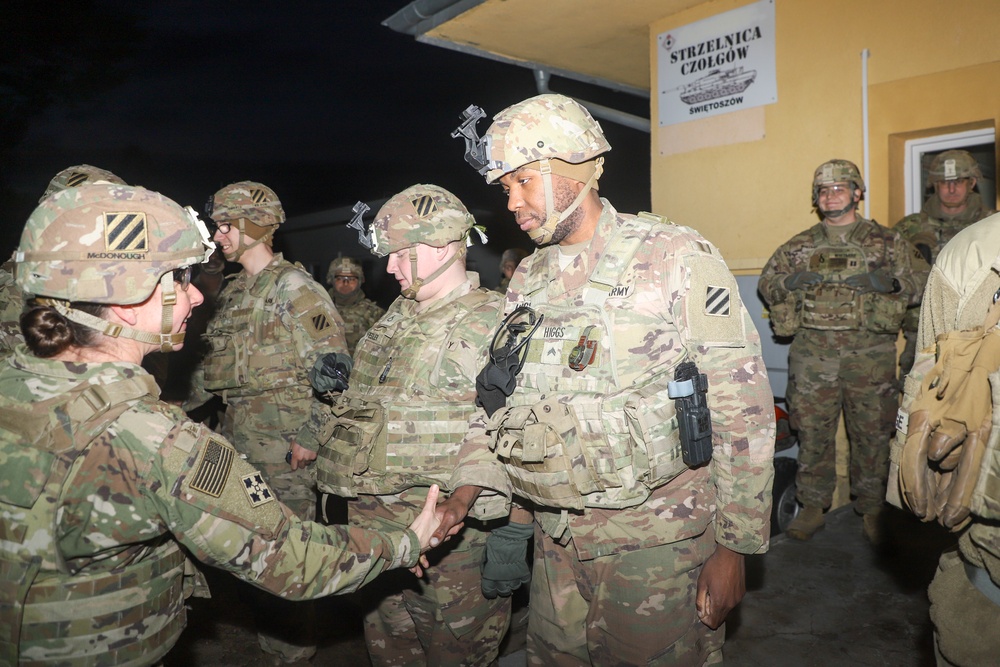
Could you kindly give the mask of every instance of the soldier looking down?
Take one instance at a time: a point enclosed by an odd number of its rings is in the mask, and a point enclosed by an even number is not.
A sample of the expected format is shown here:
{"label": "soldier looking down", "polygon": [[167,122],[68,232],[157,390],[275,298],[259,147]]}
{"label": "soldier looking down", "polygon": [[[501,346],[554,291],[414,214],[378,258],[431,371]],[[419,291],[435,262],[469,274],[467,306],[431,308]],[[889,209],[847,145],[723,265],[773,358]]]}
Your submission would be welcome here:
{"label": "soldier looking down", "polygon": [[[540,248],[516,270],[505,297],[504,319],[491,346],[490,363],[479,377],[481,413],[469,437],[487,437],[505,473],[512,499],[534,512],[534,549],[526,649],[530,664],[701,664],[721,660],[725,618],[745,594],[744,554],[764,553],[768,545],[774,426],[772,398],[756,332],[732,276],[716,248],[696,232],[651,214],[623,215],[596,192],[608,144],[598,123],[582,105],[564,96],[545,93],[500,111],[482,139],[473,125],[483,111],[471,106],[458,133],[466,137],[467,159],[491,183],[500,183],[516,223]],[[464,516],[479,484],[459,470],[450,482],[455,491],[440,507],[444,527]],[[674,399],[674,395],[690,409],[682,437]]]}

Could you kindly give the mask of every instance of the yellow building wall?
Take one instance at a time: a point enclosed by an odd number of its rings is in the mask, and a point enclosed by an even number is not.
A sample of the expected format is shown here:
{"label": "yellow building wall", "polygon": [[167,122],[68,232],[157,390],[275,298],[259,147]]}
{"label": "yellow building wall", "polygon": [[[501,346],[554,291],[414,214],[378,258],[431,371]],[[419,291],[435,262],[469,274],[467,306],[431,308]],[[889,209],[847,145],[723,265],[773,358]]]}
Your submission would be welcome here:
{"label": "yellow building wall", "polygon": [[738,273],[757,273],[777,246],[817,220],[811,209],[811,177],[818,164],[835,157],[850,159],[863,169],[862,50],[868,48],[870,174],[866,174],[872,218],[891,226],[903,215],[902,141],[940,127],[945,131],[997,125],[1000,115],[1000,5],[996,0],[960,0],[946,4],[937,0],[776,0],[776,47],[778,103],[660,129],[658,122],[656,34],[748,4],[745,0],[715,0],[651,24],[650,39],[652,97],[651,182],[653,210],[695,228],[719,246],[731,267]]}

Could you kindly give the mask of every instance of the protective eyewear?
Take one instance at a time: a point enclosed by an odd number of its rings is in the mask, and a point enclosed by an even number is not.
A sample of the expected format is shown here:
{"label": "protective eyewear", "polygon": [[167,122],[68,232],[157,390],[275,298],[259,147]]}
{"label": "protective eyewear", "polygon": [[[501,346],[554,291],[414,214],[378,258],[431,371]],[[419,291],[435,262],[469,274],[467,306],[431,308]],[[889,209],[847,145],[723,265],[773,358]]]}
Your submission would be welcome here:
{"label": "protective eyewear", "polygon": [[192,267],[190,266],[176,269],[172,271],[174,282],[179,284],[182,291],[186,291],[191,283],[192,275]]}

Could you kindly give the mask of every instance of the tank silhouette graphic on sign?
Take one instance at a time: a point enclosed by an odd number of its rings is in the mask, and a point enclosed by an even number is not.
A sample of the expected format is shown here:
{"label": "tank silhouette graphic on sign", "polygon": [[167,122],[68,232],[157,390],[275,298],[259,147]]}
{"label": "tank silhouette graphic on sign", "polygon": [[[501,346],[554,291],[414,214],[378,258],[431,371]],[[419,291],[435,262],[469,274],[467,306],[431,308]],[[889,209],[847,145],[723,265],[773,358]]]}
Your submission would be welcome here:
{"label": "tank silhouette graphic on sign", "polygon": [[684,85],[680,93],[680,99],[689,105],[744,92],[754,81],[757,73],[755,69],[744,73],[744,67],[735,67],[725,71],[716,69],[688,84]]}

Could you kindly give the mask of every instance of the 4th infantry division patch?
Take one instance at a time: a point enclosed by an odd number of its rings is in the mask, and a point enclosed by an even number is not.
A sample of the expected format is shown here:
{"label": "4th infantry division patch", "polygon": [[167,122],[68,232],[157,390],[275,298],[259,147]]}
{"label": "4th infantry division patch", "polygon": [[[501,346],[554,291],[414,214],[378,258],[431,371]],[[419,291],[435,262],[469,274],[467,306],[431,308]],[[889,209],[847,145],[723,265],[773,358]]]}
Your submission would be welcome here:
{"label": "4th infantry division patch", "polygon": [[275,500],[273,493],[259,472],[254,472],[241,478],[242,486],[250,502],[251,506],[256,507]]}

